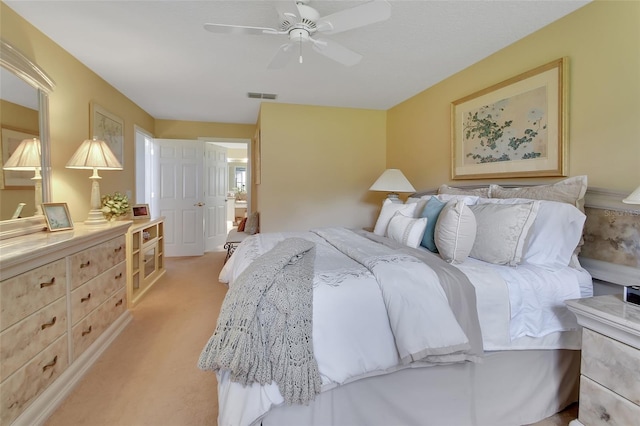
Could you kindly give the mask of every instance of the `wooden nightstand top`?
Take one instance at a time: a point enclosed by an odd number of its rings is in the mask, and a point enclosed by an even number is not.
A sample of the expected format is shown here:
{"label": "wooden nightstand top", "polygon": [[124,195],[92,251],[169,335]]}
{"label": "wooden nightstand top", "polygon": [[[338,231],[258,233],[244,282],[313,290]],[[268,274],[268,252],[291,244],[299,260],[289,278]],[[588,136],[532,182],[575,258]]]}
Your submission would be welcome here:
{"label": "wooden nightstand top", "polygon": [[609,336],[637,348],[640,348],[640,306],[634,305],[623,301],[621,295],[607,295],[588,298],[569,300],[565,302],[570,310],[576,315],[579,323],[585,327]]}

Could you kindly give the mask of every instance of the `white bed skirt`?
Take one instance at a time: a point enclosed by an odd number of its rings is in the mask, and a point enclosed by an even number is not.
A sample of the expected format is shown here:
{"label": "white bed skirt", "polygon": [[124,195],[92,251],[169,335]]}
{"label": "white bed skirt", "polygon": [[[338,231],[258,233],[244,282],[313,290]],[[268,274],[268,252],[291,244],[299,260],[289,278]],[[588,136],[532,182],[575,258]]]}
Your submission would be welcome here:
{"label": "white bed skirt", "polygon": [[514,426],[534,423],[556,413],[578,399],[580,351],[568,350],[532,350],[488,353],[481,364],[467,363],[434,367],[407,369],[388,375],[372,377],[350,383],[322,393],[308,406],[279,406],[272,409],[262,420],[262,426],[307,425],[369,425],[391,426],[410,425],[461,426],[465,425]]}

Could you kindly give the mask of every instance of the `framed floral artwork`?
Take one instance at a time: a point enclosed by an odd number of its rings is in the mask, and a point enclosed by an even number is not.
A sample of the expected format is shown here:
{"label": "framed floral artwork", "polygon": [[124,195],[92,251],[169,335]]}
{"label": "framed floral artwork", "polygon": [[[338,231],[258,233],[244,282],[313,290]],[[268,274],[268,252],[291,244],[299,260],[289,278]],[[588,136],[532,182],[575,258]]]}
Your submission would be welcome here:
{"label": "framed floral artwork", "polygon": [[561,58],[453,102],[451,109],[452,118],[451,171],[452,179],[476,179],[551,176],[566,176],[566,98],[567,58]]}
{"label": "framed floral artwork", "polygon": [[90,121],[91,133],[90,137],[105,141],[122,166],[124,166],[124,123],[123,119],[110,112],[95,102],[90,102]]}

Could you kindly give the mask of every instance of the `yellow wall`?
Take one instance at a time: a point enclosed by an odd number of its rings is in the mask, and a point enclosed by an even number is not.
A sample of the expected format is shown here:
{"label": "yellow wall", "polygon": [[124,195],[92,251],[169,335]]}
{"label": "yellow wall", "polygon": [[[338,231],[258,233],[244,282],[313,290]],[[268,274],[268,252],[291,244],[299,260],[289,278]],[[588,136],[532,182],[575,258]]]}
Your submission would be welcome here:
{"label": "yellow wall", "polygon": [[338,225],[350,227],[371,226],[379,209],[382,198],[377,194],[373,194],[367,189],[385,169],[385,156],[386,112],[362,109],[335,108],[269,103],[262,103],[260,116],[261,184],[257,186],[260,215],[261,231],[302,230],[320,226]]}
{"label": "yellow wall", "polygon": [[387,167],[401,168],[416,188],[425,190],[450,181],[450,102],[566,55],[569,59],[569,147],[568,176],[588,174],[589,186],[629,192],[640,185],[640,1],[596,1],[559,20],[398,105],[388,111],[387,136]]}
{"label": "yellow wall", "polygon": [[0,3],[0,36],[15,47],[44,70],[54,81],[56,85],[49,99],[52,179],[52,202],[67,202],[74,221],[84,221],[88,215],[91,187],[89,179],[91,171],[66,169],[65,165],[82,141],[90,137],[89,118],[90,103],[93,101],[124,120],[124,171],[104,171],[99,173],[103,178],[100,183],[102,194],[129,190],[135,191],[134,159],[134,125],[138,125],[150,132],[154,132],[154,119],[148,114],[111,86],[4,4]]}
{"label": "yellow wall", "polygon": [[[591,186],[631,192],[640,182],[640,34],[640,2],[596,1],[451,77],[387,111],[303,106],[264,102],[258,121],[262,137],[262,184],[253,187],[253,208],[260,210],[262,230],[292,230],[334,224],[349,226],[372,226],[384,194],[372,193],[367,189],[386,167],[400,167],[417,189],[431,188],[450,180],[450,102],[560,57],[569,56],[569,175],[588,174]],[[0,2],[0,35],[45,69],[57,84],[50,98],[53,181],[53,202],[68,202],[74,221],[85,220],[88,210],[90,187],[88,171],[68,170],[63,167],[80,143],[89,136],[89,105],[93,100],[125,121],[125,171],[102,171],[102,194],[130,190],[135,194],[134,169],[134,124],[160,138],[192,139],[197,137],[254,138],[256,125],[156,120]]]}
{"label": "yellow wall", "polygon": [[197,139],[200,137],[208,137],[250,140],[255,131],[256,125],[242,124],[204,122],[184,121],[176,120],[155,120],[155,137],[166,139]]}

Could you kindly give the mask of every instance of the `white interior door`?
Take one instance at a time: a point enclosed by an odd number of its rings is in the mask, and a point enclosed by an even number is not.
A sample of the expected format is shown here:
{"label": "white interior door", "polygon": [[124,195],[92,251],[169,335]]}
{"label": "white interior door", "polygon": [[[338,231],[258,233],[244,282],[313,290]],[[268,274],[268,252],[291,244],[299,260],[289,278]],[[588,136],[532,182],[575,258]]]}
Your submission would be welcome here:
{"label": "white interior door", "polygon": [[227,233],[226,195],[228,190],[228,174],[227,149],[212,143],[206,143],[204,148],[205,150],[205,205],[205,251],[211,251],[220,250],[223,246],[226,239]]}
{"label": "white interior door", "polygon": [[179,256],[196,256],[204,254],[204,213],[203,169],[204,145],[202,141],[189,140],[155,139],[158,152],[158,191],[157,198],[159,214],[165,217],[165,253],[166,257]]}

